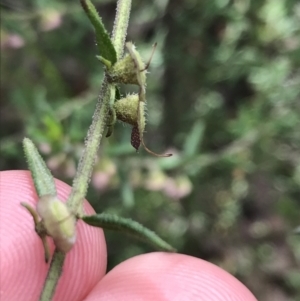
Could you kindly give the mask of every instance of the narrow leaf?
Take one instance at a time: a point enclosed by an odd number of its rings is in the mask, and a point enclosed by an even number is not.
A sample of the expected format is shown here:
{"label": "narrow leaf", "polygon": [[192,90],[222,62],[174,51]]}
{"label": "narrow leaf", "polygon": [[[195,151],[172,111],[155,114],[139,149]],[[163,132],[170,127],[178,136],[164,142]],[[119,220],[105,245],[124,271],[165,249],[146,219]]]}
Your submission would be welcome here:
{"label": "narrow leaf", "polygon": [[113,64],[117,61],[117,57],[115,49],[108,33],[103,23],[101,18],[98,13],[95,7],[90,0],[80,0],[82,6],[87,15],[95,30],[96,40],[100,56],[107,60]]}
{"label": "narrow leaf", "polygon": [[39,197],[46,195],[56,195],[56,189],[53,177],[50,171],[43,160],[39,153],[37,149],[30,139],[24,137],[23,144],[25,156],[27,160],[29,169],[30,169],[34,183],[35,188]]}
{"label": "narrow leaf", "polygon": [[84,222],[92,226],[99,227],[110,230],[116,230],[127,234],[151,245],[156,248],[164,251],[175,252],[176,250],[170,245],[163,240],[157,235],[152,231],[137,222],[130,219],[124,218],[114,215],[103,213],[90,216],[83,216],[82,219]]}

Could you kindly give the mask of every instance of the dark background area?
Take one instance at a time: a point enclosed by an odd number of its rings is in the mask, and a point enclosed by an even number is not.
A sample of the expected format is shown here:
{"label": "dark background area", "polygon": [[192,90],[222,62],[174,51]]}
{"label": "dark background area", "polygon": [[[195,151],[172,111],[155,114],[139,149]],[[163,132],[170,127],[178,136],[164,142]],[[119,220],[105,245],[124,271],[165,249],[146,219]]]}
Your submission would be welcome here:
{"label": "dark background area", "polygon": [[[146,61],[150,55],[153,43],[157,41],[158,45],[149,70],[147,85],[147,100],[148,112],[145,139],[149,147],[158,152],[169,151],[175,154],[170,158],[155,158],[142,150],[137,154],[130,144],[130,127],[117,122],[112,137],[103,140],[87,199],[91,202],[97,212],[104,211],[135,219],[158,233],[181,252],[213,262],[230,272],[247,285],[260,301],[300,301],[300,237],[292,234],[293,229],[300,224],[300,6],[299,0],[184,0],[170,1],[166,0],[134,1],[127,40],[133,41]],[[55,177],[71,184],[91,120],[103,77],[103,67],[97,59],[93,30],[78,1],[39,0],[25,1],[1,1],[1,170],[14,169],[27,169],[21,143],[25,136],[31,138],[38,147]],[[154,250],[117,233],[107,232],[109,269],[129,257]],[[108,29],[112,30],[116,1],[98,1],[94,2]],[[123,94],[134,91],[135,87],[120,87]]]}

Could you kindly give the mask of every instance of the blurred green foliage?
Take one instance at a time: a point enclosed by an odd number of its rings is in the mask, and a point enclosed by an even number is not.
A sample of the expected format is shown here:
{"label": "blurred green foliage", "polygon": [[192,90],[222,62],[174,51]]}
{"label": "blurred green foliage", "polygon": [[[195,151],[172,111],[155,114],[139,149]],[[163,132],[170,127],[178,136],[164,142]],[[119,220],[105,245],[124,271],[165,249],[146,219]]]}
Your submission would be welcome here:
{"label": "blurred green foliage", "polygon": [[[300,222],[300,5],[298,0],[206,0],[202,1],[190,0],[170,1],[134,1],[128,39],[134,41],[145,60],[150,56],[152,43],[158,42],[158,48],[151,63],[147,86],[148,120],[146,142],[155,151],[169,149],[174,155],[170,158],[159,159],[150,156],[142,150],[137,154],[130,145],[130,128],[117,123],[113,136],[103,141],[88,198],[98,213],[103,210],[135,219],[154,230],[183,253],[203,258],[219,265],[235,275],[251,289],[259,300],[300,300],[300,239],[291,232]],[[97,52],[92,28],[79,4],[73,1],[41,0],[2,2],[1,43],[1,169],[26,169],[21,143],[24,136],[30,137],[38,145],[55,177],[71,183],[91,119],[103,76],[103,68],[95,57]],[[152,249],[128,239],[120,240],[119,234],[107,233],[109,268],[129,257]],[[115,1],[94,1],[108,29],[111,30],[115,12]],[[134,91],[121,87],[122,94]]]}

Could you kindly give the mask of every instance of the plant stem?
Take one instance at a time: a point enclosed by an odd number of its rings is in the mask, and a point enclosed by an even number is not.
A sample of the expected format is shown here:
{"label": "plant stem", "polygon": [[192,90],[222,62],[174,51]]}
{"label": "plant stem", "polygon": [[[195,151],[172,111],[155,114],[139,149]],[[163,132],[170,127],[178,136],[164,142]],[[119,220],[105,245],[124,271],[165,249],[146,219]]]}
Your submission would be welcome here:
{"label": "plant stem", "polygon": [[117,55],[117,60],[118,60],[122,57],[124,50],[125,39],[126,39],[128,25],[131,7],[131,0],[119,0],[118,3],[117,7],[117,11],[114,25],[112,37],[112,41],[116,51]]}
{"label": "plant stem", "polygon": [[[72,190],[67,202],[68,205],[74,214],[81,213],[81,206],[85,198],[95,162],[97,154],[106,124],[110,103],[113,103],[115,96],[115,86],[108,83],[108,82],[105,76],[102,86],[91,125],[86,138],[85,148],[81,157],[73,183]],[[123,56],[124,44],[126,38],[127,30],[131,7],[131,0],[119,0],[117,6],[117,10],[112,39],[117,55],[117,59]],[[61,275],[65,256],[64,254],[56,250],[54,253],[45,283],[39,301],[47,301],[52,300],[59,279]]]}
{"label": "plant stem", "polygon": [[100,144],[101,139],[105,128],[106,127],[107,115],[111,98],[115,96],[115,90],[114,86],[110,85],[105,78],[102,86],[95,112],[93,117],[93,121],[88,132],[86,140],[86,146],[84,150],[78,166],[77,172],[74,180],[72,190],[68,200],[68,204],[72,212],[76,213],[80,213],[81,205],[82,204],[87,192],[88,186],[90,180]]}
{"label": "plant stem", "polygon": [[63,263],[65,258],[65,254],[59,251],[55,250],[51,262],[43,289],[39,299],[41,301],[48,301],[52,300],[54,295],[57,284],[59,279],[62,272]]}
{"label": "plant stem", "polygon": [[[86,146],[81,157],[75,178],[73,182],[73,188],[70,196],[68,200],[68,204],[73,212],[77,213],[86,195],[93,168],[96,160],[97,153],[104,130],[106,126],[107,119],[107,115],[110,103],[113,103],[115,96],[115,86],[108,83],[105,78],[102,86],[92,124],[87,135],[86,142]],[[117,58],[118,60],[123,54],[124,48],[124,44],[126,37],[131,5],[131,0],[118,0],[117,11],[113,32],[112,41],[116,50]]]}

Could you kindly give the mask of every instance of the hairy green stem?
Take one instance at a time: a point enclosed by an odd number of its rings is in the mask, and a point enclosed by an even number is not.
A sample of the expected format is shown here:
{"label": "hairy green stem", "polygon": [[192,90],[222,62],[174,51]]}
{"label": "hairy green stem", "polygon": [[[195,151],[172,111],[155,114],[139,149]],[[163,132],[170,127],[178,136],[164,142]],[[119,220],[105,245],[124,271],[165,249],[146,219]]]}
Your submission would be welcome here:
{"label": "hairy green stem", "polygon": [[[89,130],[86,140],[86,147],[82,155],[73,184],[73,188],[70,196],[68,200],[68,204],[73,212],[80,213],[78,211],[86,195],[93,168],[95,163],[97,153],[104,130],[106,126],[109,106],[113,101],[115,97],[115,86],[108,83],[106,79],[105,79],[102,86],[92,124]],[[131,0],[118,0],[117,11],[113,32],[112,41],[115,48],[118,60],[123,54],[124,48],[124,44],[126,37],[131,5]]]}
{"label": "hairy green stem", "polygon": [[115,88],[107,82],[106,78],[102,85],[102,86],[95,112],[93,117],[93,121],[88,132],[85,145],[86,145],[81,158],[73,184],[72,190],[68,200],[68,204],[71,210],[75,213],[80,213],[81,205],[85,197],[87,192],[88,186],[92,173],[100,143],[107,121],[107,117],[109,105],[111,99],[115,94]]}
{"label": "hairy green stem", "polygon": [[[77,173],[73,182],[72,190],[67,203],[71,210],[75,213],[81,213],[81,206],[86,195],[99,147],[106,125],[109,107],[115,97],[115,86],[108,83],[106,77],[105,77],[98,100],[92,123],[89,129],[85,143],[85,147],[77,169]],[[131,0],[119,0],[117,6],[117,10],[112,39],[118,58],[122,57],[124,49],[124,44],[126,37],[129,18],[131,7]],[[65,256],[60,251],[55,251],[51,263],[41,296],[39,300],[42,301],[47,301],[52,300],[59,279],[61,275]]]}
{"label": "hairy green stem", "polygon": [[65,257],[65,254],[57,250],[55,250],[51,263],[42,292],[39,299],[41,301],[48,301],[52,300],[55,293],[55,291],[57,284],[62,272],[62,269]]}
{"label": "hairy green stem", "polygon": [[130,15],[131,5],[131,0],[119,0],[118,3],[117,7],[117,11],[114,25],[112,37],[112,41],[116,51],[117,55],[117,60],[118,60],[122,57],[124,50],[124,46],[127,33],[128,24]]}

